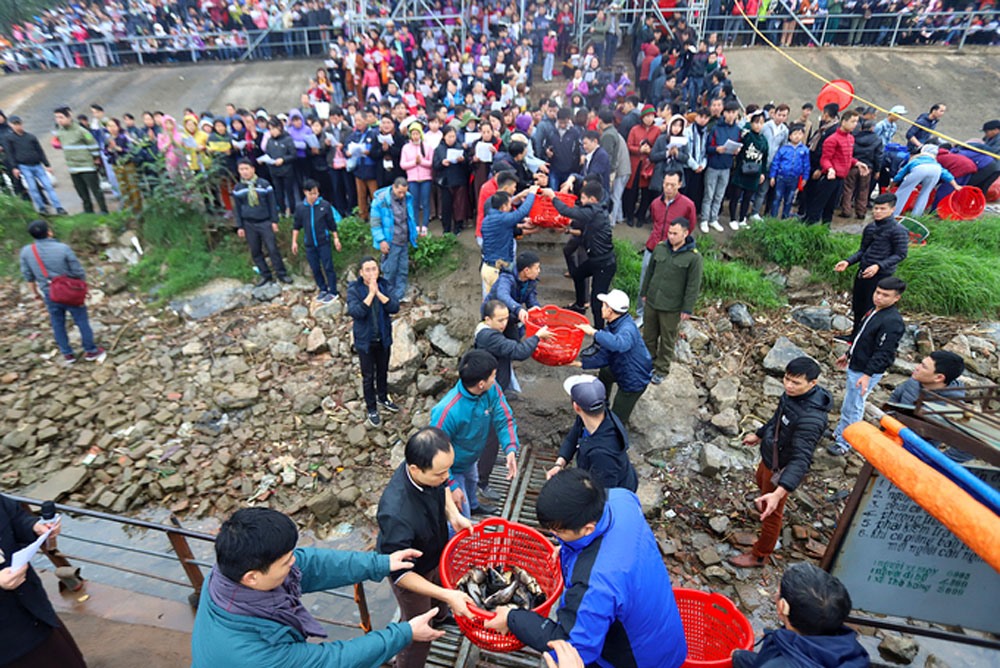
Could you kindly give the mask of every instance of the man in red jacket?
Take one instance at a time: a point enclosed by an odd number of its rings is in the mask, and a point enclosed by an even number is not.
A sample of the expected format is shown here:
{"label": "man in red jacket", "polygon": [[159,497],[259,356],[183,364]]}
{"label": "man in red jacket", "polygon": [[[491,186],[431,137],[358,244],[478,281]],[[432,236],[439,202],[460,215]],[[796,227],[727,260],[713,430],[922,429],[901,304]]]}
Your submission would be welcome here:
{"label": "man in red jacket", "polygon": [[[653,223],[652,230],[645,244],[640,277],[640,286],[643,282],[655,246],[667,239],[667,232],[672,222],[679,218],[686,218],[689,222],[689,231],[693,236],[697,223],[697,213],[693,201],[679,192],[682,185],[682,175],[680,171],[673,170],[664,172],[661,196],[657,198],[649,205]],[[637,326],[642,326],[644,313],[644,300],[638,300],[636,312]]]}
{"label": "man in red jacket", "polygon": [[823,142],[820,160],[821,175],[815,184],[806,210],[805,219],[807,223],[814,224],[821,221],[828,224],[832,221],[834,208],[840,198],[844,179],[853,166],[857,165],[860,176],[867,175],[870,171],[867,165],[858,162],[853,156],[854,142],[853,132],[858,123],[859,116],[856,111],[850,110],[843,113],[838,129]]}

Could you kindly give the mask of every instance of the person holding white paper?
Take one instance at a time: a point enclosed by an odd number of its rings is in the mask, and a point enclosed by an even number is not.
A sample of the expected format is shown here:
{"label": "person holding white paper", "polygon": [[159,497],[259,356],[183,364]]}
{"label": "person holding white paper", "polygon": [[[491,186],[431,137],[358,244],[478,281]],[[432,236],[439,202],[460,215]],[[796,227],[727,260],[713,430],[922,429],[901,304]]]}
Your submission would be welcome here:
{"label": "person holding white paper", "polygon": [[52,608],[40,579],[29,563],[15,570],[11,566],[11,559],[18,550],[32,543],[52,528],[51,537],[59,533],[59,522],[47,523],[37,521],[19,504],[0,494],[0,589],[0,648],[0,664],[8,668],[36,668],[44,666],[58,666],[62,668],[86,668],[86,663],[72,636]]}
{"label": "person holding white paper", "polygon": [[452,126],[447,126],[444,130],[442,142],[435,151],[433,161],[435,180],[440,189],[441,199],[440,213],[444,233],[460,234],[465,220],[470,217],[470,204],[468,194],[468,170],[464,152],[458,144],[456,129]]}

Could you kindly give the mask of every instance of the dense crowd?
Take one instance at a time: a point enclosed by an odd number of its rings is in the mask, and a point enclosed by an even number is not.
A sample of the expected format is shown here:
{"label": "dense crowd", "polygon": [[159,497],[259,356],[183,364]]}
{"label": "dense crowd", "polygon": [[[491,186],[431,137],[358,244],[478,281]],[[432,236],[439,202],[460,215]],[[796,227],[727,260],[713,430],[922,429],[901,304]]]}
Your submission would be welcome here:
{"label": "dense crowd", "polygon": [[[839,422],[827,450],[837,457],[851,452],[843,429],[863,418],[866,398],[892,364],[906,326],[897,306],[908,286],[893,274],[907,256],[909,234],[897,218],[910,203],[919,216],[948,192],[972,185],[986,190],[1000,177],[1000,119],[984,122],[982,141],[952,148],[935,133],[948,108],[936,102],[908,128],[898,124],[910,112],[898,105],[882,120],[874,109],[825,106],[816,120],[809,102],[792,119],[790,104],[740,104],[718,35],[700,39],[682,18],[667,32],[650,17],[636,30],[627,66],[603,66],[618,48],[611,30],[580,53],[551,25],[536,69],[532,42],[504,24],[464,45],[431,44],[422,52],[405,26],[378,28],[332,52],[288,113],[231,105],[215,113],[185,109],[177,118],[160,110],[114,116],[95,103],[87,116],[57,108],[55,140],[86,210],[107,209],[102,179],[127,207],[139,208],[150,189],[203,174],[211,185],[205,205],[231,216],[265,283],[291,281],[276,240],[281,215],[293,217],[292,253],[302,241],[322,303],[335,301],[343,284],[362,378],[366,425],[374,430],[400,409],[387,391],[394,318],[407,300],[409,252],[423,235],[474,230],[481,254],[482,303],[472,349],[458,361],[458,381],[430,411],[430,426],[409,437],[402,462],[380,498],[378,555],[297,550],[295,524],[272,510],[239,511],[221,528],[214,568],[194,626],[194,665],[379,665],[396,653],[396,666],[420,668],[449,616],[470,616],[467,593],[442,587],[437,564],[450,532],[471,528],[471,517],[497,513],[487,475],[500,462],[511,479],[519,474],[520,437],[509,398],[521,392],[513,364],[530,356],[555,335],[544,326],[528,337],[526,325],[538,314],[541,260],[517,242],[538,229],[527,215],[540,200],[568,220],[564,255],[576,298],[566,309],[591,316],[576,327],[593,341],[570,363],[595,373],[566,380],[573,420],[536,502],[537,521],[562,544],[561,568],[570,588],[553,621],[529,611],[501,607],[487,625],[540,650],[559,647],[564,665],[583,665],[562,642],[568,641],[587,665],[681,666],[686,656],[685,641],[667,572],[636,495],[639,479],[628,455],[628,420],[648,388],[668,378],[680,324],[692,317],[704,272],[694,236],[752,225],[763,213],[828,224],[836,211],[863,219],[872,211],[857,252],[837,263],[835,272],[857,267],[852,294],[853,328],[837,366],[848,374]],[[820,363],[802,356],[786,365],[780,401],[769,421],[742,440],[761,451],[755,479],[762,532],[750,551],[728,558],[736,568],[761,568],[777,548],[785,499],[803,480],[826,430],[834,399],[820,382]],[[764,639],[759,654],[737,652],[733,665],[758,666],[805,650],[821,666],[868,666],[868,657],[844,622],[851,600],[838,581],[815,568],[799,564],[786,570],[777,606],[785,628]],[[347,643],[305,643],[324,631],[300,601],[301,592],[389,576],[404,622]],[[21,251],[21,272],[47,310],[66,365],[77,361],[66,333],[67,312],[81,331],[86,361],[105,361],[88,323],[86,306],[53,299],[58,277],[84,278],[72,249],[53,238],[46,220],[28,227],[34,241]],[[42,213],[62,208],[51,187],[46,150],[18,117],[0,117],[0,142],[9,174]],[[610,289],[617,269],[613,227],[650,225],[637,295]],[[339,248],[338,221],[355,211],[371,230],[372,252],[345,282],[338,281],[332,257]],[[964,366],[953,352],[927,356],[899,394],[953,387]],[[43,604],[18,619],[33,622],[35,650],[73,653],[75,646],[56,619]],[[532,76],[560,77],[558,93],[531,101]],[[48,528],[2,505],[16,520],[21,543]],[[3,589],[37,586],[26,571],[0,570]]]}
{"label": "dense crowd", "polygon": [[[374,16],[388,17],[394,6],[385,2],[366,5],[367,16],[359,16],[360,6],[341,0],[311,0],[299,3],[259,0],[226,3],[221,0],[147,0],[74,3],[43,11],[39,16],[12,25],[8,34],[0,37],[0,59],[8,70],[111,66],[132,63],[192,61],[216,59],[291,57],[321,54],[332,41],[344,50],[346,41],[361,42],[363,21]],[[773,42],[786,46],[810,43],[838,45],[955,44],[964,39],[967,43],[996,44],[1000,38],[1000,21],[989,0],[957,7],[934,0],[906,2],[899,0],[712,0],[708,7],[705,32],[718,32],[726,45],[757,43],[740,10],[744,11]],[[613,52],[626,33],[633,34],[641,25],[641,9],[627,2],[587,2],[585,16],[577,16],[573,4],[559,0],[527,3],[520,17],[520,5],[492,0],[462,4],[456,0],[436,0],[428,5],[433,15],[405,22],[409,34],[387,40],[387,46],[405,58],[404,50],[431,59],[433,50],[455,45],[461,53],[457,27],[463,23],[474,41],[507,25],[513,40],[527,39],[540,64],[549,32],[554,31],[558,52],[563,56],[582,30],[585,43],[594,42],[599,55],[608,47]],[[675,19],[685,7],[678,2],[677,13],[667,11],[667,19]]]}

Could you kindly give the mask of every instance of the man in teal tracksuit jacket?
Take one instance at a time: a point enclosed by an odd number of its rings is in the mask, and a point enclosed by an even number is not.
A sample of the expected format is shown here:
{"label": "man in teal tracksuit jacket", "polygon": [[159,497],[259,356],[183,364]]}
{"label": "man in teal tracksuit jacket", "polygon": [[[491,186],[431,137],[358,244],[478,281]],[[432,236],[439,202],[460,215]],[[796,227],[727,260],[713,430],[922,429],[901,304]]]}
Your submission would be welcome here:
{"label": "man in teal tracksuit jacket", "polygon": [[[226,543],[239,546],[235,560],[241,564],[235,570],[243,572],[243,563],[252,563],[255,555],[245,556],[276,536],[289,539],[287,547],[294,547],[298,532],[291,519],[271,509],[249,508],[238,511],[221,527],[216,545],[217,562],[203,588],[192,634],[192,668],[378,668],[413,640],[415,634],[425,641],[438,633],[429,630],[424,620],[390,624],[386,629],[372,632],[351,640],[319,643],[307,642],[306,634],[321,637],[326,633],[301,603],[301,594],[346,586],[365,580],[380,580],[415,556],[405,549],[392,555],[307,548],[277,550],[282,556],[268,562],[263,571],[250,566],[242,577],[232,574],[221,551]],[[222,572],[228,572],[239,581],[226,577]]]}
{"label": "man in teal tracksuit jacket", "polygon": [[515,476],[517,471],[516,457],[519,446],[516,425],[512,411],[502,391],[496,382],[497,360],[492,354],[483,350],[471,350],[463,356],[459,363],[459,382],[432,408],[430,424],[446,432],[454,448],[455,459],[450,471],[449,486],[455,496],[455,502],[464,516],[471,517],[472,513],[493,513],[493,508],[476,500],[476,491],[479,478],[477,463],[485,447],[491,426],[495,431],[502,450],[505,454],[509,480]]}
{"label": "man in teal tracksuit jacket", "polygon": [[408,248],[417,246],[417,226],[413,195],[408,192],[408,183],[405,177],[398,177],[392,185],[376,191],[371,205],[370,224],[374,248],[382,254],[381,273],[390,284],[392,292],[391,296],[398,301],[404,301],[408,282]]}

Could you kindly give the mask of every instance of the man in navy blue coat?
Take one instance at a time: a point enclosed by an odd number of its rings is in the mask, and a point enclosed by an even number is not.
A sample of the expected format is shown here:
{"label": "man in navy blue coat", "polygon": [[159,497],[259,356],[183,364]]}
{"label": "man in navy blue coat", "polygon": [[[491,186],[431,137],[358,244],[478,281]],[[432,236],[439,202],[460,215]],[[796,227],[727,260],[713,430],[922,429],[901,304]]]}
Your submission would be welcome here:
{"label": "man in navy blue coat", "polygon": [[584,665],[605,668],[678,668],[686,660],[687,650],[682,624],[668,573],[635,494],[625,489],[606,490],[587,472],[576,468],[558,473],[542,487],[536,505],[538,523],[559,540],[562,573],[566,585],[554,621],[530,611],[505,606],[498,608],[496,618],[485,623],[488,628],[513,633],[519,640],[544,653],[552,641],[565,640],[578,650]]}

